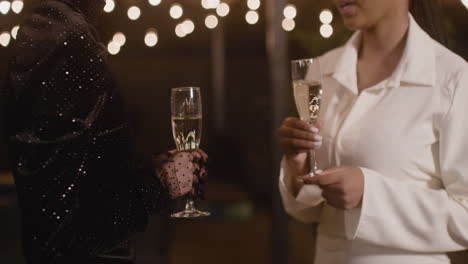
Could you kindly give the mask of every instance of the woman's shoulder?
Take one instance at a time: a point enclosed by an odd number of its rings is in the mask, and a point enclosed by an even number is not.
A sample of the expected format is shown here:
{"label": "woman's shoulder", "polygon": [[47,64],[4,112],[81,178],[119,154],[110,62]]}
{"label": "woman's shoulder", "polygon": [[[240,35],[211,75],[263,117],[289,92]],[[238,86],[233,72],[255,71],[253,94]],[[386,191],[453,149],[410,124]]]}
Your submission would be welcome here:
{"label": "woman's shoulder", "polygon": [[459,55],[449,49],[438,42],[434,41],[434,52],[436,67],[436,71],[440,74],[444,75],[450,79],[456,78],[461,74],[468,74],[468,64],[466,60]]}

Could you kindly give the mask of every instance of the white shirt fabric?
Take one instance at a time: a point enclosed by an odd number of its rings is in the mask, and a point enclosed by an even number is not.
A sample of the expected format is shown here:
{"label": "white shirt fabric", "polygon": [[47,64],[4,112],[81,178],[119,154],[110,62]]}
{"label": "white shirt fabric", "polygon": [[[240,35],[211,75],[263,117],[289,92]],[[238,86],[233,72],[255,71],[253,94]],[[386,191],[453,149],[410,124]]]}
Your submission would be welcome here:
{"label": "white shirt fabric", "polygon": [[291,182],[294,176],[283,159],[279,185],[285,209],[292,216],[304,222],[319,222],[315,264],[391,264],[395,263],[428,264],[451,263],[444,252],[468,249],[468,63],[430,38],[417,24],[410,14],[410,23],[405,51],[397,68],[388,79],[359,93],[357,86],[356,66],[358,57],[359,32],[355,33],[347,44],[320,57],[323,77],[323,94],[320,118],[324,123],[322,130],[323,144],[317,153],[318,167],[352,166],[361,168],[365,180],[362,206],[351,210],[336,209],[324,202],[319,187],[312,185],[304,186],[295,198],[291,193]]}

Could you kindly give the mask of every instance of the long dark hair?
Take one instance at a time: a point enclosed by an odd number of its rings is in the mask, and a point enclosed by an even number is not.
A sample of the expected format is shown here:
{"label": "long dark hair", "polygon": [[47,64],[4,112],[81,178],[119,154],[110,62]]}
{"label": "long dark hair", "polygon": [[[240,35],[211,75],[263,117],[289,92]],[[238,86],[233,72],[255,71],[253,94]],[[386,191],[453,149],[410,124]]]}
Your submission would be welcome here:
{"label": "long dark hair", "polygon": [[415,19],[418,23],[431,37],[445,46],[449,45],[447,36],[446,32],[444,28],[443,17],[442,5],[440,0],[410,0],[410,4],[409,9]]}

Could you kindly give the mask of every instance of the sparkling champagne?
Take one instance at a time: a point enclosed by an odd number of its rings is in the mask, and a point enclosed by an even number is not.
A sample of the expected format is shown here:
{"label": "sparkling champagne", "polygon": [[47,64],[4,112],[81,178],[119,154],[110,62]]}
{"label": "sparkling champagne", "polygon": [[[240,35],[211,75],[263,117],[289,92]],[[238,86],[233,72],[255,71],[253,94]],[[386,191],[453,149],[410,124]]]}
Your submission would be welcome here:
{"label": "sparkling champagne", "polygon": [[198,148],[200,143],[201,138],[202,126],[202,118],[201,114],[196,116],[178,117],[172,116],[172,127],[173,135],[178,151],[190,150]]}
{"label": "sparkling champagne", "polygon": [[310,82],[302,80],[293,81],[294,94],[296,105],[300,118],[304,121],[308,121],[312,123],[316,122],[318,118],[320,110],[322,95],[322,87],[320,83],[316,82]]}

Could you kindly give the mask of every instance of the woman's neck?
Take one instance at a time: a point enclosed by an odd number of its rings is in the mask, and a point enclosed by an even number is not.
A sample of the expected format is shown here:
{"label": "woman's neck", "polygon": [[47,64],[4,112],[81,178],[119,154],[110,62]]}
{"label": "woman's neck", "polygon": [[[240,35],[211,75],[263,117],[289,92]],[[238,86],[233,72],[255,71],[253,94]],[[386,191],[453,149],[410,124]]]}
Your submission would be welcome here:
{"label": "woman's neck", "polygon": [[409,27],[409,17],[407,12],[400,15],[395,15],[390,18],[385,18],[374,26],[367,29],[362,30],[362,36],[359,54],[359,58],[365,58],[386,59],[390,57],[396,58],[399,61],[405,46],[406,35]]}

